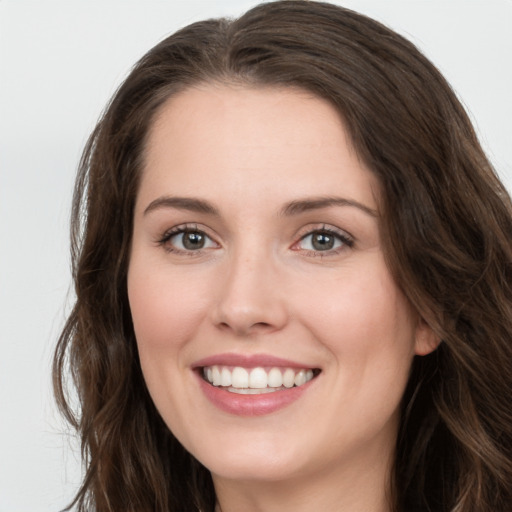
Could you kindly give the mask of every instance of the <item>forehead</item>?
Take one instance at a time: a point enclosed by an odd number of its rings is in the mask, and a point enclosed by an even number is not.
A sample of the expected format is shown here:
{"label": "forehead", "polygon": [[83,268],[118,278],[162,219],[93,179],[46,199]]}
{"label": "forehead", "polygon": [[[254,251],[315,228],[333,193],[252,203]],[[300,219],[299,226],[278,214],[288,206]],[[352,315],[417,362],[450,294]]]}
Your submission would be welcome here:
{"label": "forehead", "polygon": [[376,208],[375,192],[378,188],[376,178],[362,163],[353,147],[340,115],[328,102],[305,91],[288,88],[256,88],[215,85],[206,85],[187,89],[170,98],[161,108],[151,127],[146,147],[140,194],[175,193],[190,195],[200,194],[212,200],[242,191],[248,197],[251,191],[257,196],[272,191],[277,200],[293,199],[285,195],[308,195],[345,194],[371,207]]}

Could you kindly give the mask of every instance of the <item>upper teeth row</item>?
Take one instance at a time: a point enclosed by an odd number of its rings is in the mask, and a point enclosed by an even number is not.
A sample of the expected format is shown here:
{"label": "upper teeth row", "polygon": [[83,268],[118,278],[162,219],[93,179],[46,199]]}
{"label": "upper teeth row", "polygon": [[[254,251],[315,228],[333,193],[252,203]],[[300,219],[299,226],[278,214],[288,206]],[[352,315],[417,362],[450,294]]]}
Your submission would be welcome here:
{"label": "upper teeth row", "polygon": [[310,369],[304,369],[280,368],[274,367],[267,371],[263,368],[259,367],[248,369],[241,367],[235,367],[231,370],[227,367],[219,366],[203,367],[203,373],[206,380],[215,386],[222,386],[238,388],[246,388],[261,389],[269,387],[274,388],[299,386],[304,384],[313,378],[313,371]]}

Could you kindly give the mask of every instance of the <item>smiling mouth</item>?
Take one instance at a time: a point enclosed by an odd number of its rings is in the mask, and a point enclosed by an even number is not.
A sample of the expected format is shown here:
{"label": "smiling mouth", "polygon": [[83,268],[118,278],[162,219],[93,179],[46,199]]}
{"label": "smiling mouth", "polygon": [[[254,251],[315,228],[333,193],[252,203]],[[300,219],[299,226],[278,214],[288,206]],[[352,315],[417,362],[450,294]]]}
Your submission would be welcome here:
{"label": "smiling mouth", "polygon": [[250,368],[216,365],[212,366],[206,366],[201,369],[201,374],[204,380],[213,386],[232,393],[243,394],[262,394],[285,390],[302,386],[319,375],[320,369],[268,367],[260,367]]}

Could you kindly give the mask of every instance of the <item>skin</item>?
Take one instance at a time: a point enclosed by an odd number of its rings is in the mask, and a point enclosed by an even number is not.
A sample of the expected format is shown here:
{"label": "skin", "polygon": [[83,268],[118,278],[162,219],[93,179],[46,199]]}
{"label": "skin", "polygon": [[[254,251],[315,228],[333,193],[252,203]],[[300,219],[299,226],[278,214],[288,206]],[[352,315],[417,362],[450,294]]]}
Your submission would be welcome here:
{"label": "skin", "polygon": [[[379,183],[354,153],[340,117],[326,101],[297,90],[208,85],[187,90],[169,99],[160,111],[149,134],[142,177],[135,210],[133,240],[128,279],[128,292],[143,373],[152,398],[163,418],[180,442],[211,471],[222,511],[390,511],[387,495],[398,421],[398,409],[414,355],[427,354],[438,344],[427,325],[417,316],[393,280],[386,265],[381,244],[378,213]],[[322,370],[298,400],[271,414],[246,418],[222,411],[205,398],[193,369],[194,361],[222,353],[274,355]],[[206,246],[200,250],[184,250],[182,234],[161,242],[168,230],[185,225],[208,235]],[[326,227],[351,240],[325,252],[314,248],[310,234]],[[334,204],[287,213],[282,211],[290,202],[335,196],[353,203]],[[160,199],[171,195],[210,202],[216,213],[162,204]]]}

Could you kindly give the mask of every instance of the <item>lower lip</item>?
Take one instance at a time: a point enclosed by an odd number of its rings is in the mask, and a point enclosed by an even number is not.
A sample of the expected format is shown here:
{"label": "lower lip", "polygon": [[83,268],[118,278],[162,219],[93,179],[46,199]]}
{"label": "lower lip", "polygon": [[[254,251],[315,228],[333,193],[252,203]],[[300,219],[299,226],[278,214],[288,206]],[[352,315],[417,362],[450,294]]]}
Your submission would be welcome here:
{"label": "lower lip", "polygon": [[200,386],[203,392],[210,401],[217,407],[225,412],[235,415],[251,417],[252,416],[261,416],[275,412],[286,407],[299,399],[315,380],[315,378],[303,385],[283,390],[267,393],[247,395],[229,392],[222,388],[216,387],[205,381],[202,377],[198,375]]}

